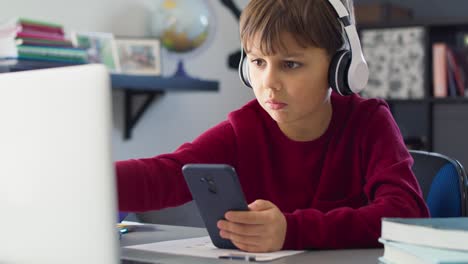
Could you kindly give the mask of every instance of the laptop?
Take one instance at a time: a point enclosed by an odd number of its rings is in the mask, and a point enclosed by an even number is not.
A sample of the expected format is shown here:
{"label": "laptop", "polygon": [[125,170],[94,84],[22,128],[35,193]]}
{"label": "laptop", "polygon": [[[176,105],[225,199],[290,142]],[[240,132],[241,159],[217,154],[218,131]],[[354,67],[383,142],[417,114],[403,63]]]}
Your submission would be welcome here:
{"label": "laptop", "polygon": [[1,163],[0,170],[0,263],[88,263],[111,264],[119,263],[119,240],[116,228],[117,214],[115,180],[113,163],[111,155],[111,93],[109,75],[105,67],[101,65],[82,65],[57,68],[0,74],[0,159]]}

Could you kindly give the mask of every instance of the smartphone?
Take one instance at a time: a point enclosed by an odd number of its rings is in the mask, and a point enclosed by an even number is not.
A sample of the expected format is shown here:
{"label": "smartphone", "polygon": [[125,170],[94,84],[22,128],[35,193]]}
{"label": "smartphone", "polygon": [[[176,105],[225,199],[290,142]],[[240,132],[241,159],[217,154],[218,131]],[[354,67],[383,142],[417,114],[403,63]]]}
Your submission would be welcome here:
{"label": "smartphone", "polygon": [[236,249],[235,245],[229,240],[220,237],[217,222],[222,219],[227,211],[247,211],[249,210],[235,170],[232,166],[224,164],[187,164],[181,169],[193,198],[197,206],[213,243],[217,248]]}

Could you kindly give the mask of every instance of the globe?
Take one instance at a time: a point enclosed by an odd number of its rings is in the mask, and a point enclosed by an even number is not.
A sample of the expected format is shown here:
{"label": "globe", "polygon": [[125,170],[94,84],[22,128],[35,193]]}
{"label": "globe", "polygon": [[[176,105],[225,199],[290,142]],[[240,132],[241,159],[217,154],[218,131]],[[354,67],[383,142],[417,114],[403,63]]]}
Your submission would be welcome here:
{"label": "globe", "polygon": [[177,53],[189,53],[198,48],[207,41],[210,30],[211,17],[209,5],[203,0],[160,0],[156,2],[154,11],[152,15],[151,30],[153,35],[160,39],[162,46],[169,51]]}

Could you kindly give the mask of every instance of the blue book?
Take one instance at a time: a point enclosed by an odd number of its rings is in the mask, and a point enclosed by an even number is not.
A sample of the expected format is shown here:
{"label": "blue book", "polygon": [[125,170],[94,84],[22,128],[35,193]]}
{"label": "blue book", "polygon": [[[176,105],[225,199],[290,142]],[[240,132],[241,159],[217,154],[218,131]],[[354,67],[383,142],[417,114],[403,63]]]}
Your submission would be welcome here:
{"label": "blue book", "polygon": [[411,244],[401,243],[379,239],[380,243],[384,244],[384,255],[379,260],[380,263],[400,263],[423,264],[468,264],[468,252],[464,251],[451,250],[429,247],[415,245]]}
{"label": "blue book", "polygon": [[468,251],[468,217],[454,217],[450,218],[382,218],[382,227],[381,238],[387,240],[411,244],[441,248],[456,250],[463,250]]}
{"label": "blue book", "polygon": [[457,86],[456,79],[455,75],[457,70],[455,63],[454,58],[450,56],[450,48],[448,48],[446,56],[447,58],[447,69],[448,89],[448,96],[452,97],[456,97],[457,95]]}

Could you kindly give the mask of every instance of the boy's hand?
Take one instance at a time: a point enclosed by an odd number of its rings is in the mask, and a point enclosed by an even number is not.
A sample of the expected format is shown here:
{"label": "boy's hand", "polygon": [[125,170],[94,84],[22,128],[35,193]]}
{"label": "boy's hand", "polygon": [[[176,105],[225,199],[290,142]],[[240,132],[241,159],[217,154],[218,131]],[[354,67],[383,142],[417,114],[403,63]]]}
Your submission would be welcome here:
{"label": "boy's hand", "polygon": [[270,202],[265,200],[257,200],[249,205],[250,211],[230,211],[225,214],[227,220],[222,220],[218,221],[217,225],[220,230],[220,237],[231,240],[235,246],[242,250],[250,252],[270,252],[282,249],[285,240],[287,224],[284,216],[277,206]]}

